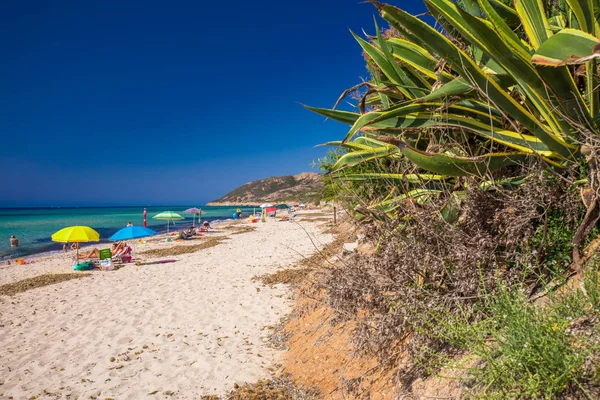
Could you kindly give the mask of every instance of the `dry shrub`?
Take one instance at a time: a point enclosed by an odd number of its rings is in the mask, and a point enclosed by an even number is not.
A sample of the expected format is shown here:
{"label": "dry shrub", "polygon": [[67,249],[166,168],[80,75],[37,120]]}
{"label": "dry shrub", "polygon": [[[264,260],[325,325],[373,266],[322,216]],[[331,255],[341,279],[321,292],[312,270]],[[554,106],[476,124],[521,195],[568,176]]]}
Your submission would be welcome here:
{"label": "dry shrub", "polygon": [[550,210],[558,210],[570,220],[576,221],[579,208],[577,198],[568,192],[568,184],[543,172],[534,172],[523,186],[514,190],[485,191],[478,188],[468,190],[466,197],[460,203],[457,223],[449,224],[441,216],[439,210],[448,199],[449,195],[431,204],[423,205],[405,202],[396,221],[387,221],[379,227],[372,225],[366,237],[381,244],[376,255],[356,255],[328,270],[322,284],[327,294],[327,302],[338,314],[338,319],[352,318],[358,321],[354,339],[357,351],[376,355],[382,360],[392,359],[397,349],[395,345],[407,338],[415,360],[427,352],[448,349],[447,343],[431,339],[427,332],[432,326],[424,327],[423,315],[443,315],[464,310],[474,320],[479,318],[479,306],[485,297],[494,294],[500,285],[510,286],[535,283],[541,277],[543,260],[544,240],[538,248],[532,248],[530,240],[541,232]]}
{"label": "dry shrub", "polygon": [[67,273],[63,274],[47,274],[25,279],[17,282],[5,284],[0,287],[0,295],[12,296],[18,293],[21,293],[33,289],[58,283],[74,279],[79,279],[91,275],[90,273]]}
{"label": "dry shrub", "polygon": [[193,253],[200,250],[216,246],[229,238],[221,236],[219,237],[213,237],[202,240],[202,242],[198,244],[190,245],[178,245],[167,248],[152,249],[138,253],[145,255],[153,257],[159,257],[172,256]]}

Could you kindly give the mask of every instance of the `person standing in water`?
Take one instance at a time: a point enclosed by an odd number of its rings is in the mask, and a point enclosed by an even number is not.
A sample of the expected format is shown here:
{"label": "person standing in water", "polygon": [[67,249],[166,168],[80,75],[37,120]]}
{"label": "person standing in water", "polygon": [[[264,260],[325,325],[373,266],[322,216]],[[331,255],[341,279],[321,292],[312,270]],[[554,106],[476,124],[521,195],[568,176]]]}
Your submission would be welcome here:
{"label": "person standing in water", "polygon": [[10,239],[10,243],[11,247],[18,247],[19,243],[18,239],[13,235],[11,235]]}

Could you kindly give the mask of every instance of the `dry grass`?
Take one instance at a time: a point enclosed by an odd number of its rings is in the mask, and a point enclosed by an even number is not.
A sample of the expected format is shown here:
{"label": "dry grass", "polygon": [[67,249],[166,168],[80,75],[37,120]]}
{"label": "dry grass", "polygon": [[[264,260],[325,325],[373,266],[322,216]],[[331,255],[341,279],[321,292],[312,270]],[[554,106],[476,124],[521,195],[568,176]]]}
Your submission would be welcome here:
{"label": "dry grass", "polygon": [[322,267],[324,262],[340,252],[344,243],[350,240],[353,235],[346,230],[340,231],[334,227],[332,233],[337,234],[332,242],[324,246],[322,250],[318,251],[312,255],[299,261],[295,267],[282,269],[272,273],[254,277],[253,280],[260,280],[263,285],[286,284],[298,284],[303,282],[310,273]]}
{"label": "dry grass", "polygon": [[228,239],[228,237],[218,236],[220,237],[213,237],[205,239],[201,243],[192,245],[178,245],[167,248],[153,249],[138,253],[145,255],[153,257],[160,257],[181,255],[186,254],[193,253],[200,250],[216,246],[224,241]]}
{"label": "dry grass", "polygon": [[251,232],[255,231],[257,228],[254,226],[235,226],[235,229],[228,233],[231,235],[236,235]]}
{"label": "dry grass", "polygon": [[314,269],[311,268],[287,268],[274,272],[276,273],[267,274],[252,278],[255,280],[260,280],[263,285],[286,284],[297,284],[303,281],[306,276]]}
{"label": "dry grass", "polygon": [[333,218],[332,216],[328,217],[314,217],[310,216],[312,217],[301,217],[299,218],[299,222],[329,222],[333,223]]}
{"label": "dry grass", "polygon": [[353,233],[346,231],[341,232],[337,231],[331,233],[336,233],[335,239],[330,243],[324,246],[322,250],[317,252],[312,255],[301,260],[298,264],[299,266],[310,267],[315,267],[319,268],[323,266],[323,263],[330,259],[332,257],[340,252],[342,248],[344,243],[350,241],[353,236]]}
{"label": "dry grass", "polygon": [[0,286],[0,295],[12,296],[18,293],[21,293],[29,290],[54,284],[74,279],[79,279],[91,275],[90,273],[68,273],[64,274],[47,274],[7,284]]}
{"label": "dry grass", "polygon": [[234,388],[226,398],[229,400],[282,400],[284,399],[305,400],[321,398],[319,391],[315,388],[309,388],[295,385],[289,378],[289,376],[280,376],[282,377],[273,378],[266,380],[262,380],[252,384],[246,384],[242,386],[234,385]]}

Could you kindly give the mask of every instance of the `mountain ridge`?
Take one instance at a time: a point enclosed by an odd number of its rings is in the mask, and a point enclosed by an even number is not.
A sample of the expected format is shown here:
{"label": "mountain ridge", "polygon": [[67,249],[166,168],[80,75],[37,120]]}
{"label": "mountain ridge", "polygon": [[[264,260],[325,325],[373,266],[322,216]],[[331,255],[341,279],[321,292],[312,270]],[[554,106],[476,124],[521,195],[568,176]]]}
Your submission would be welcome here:
{"label": "mountain ridge", "polygon": [[206,204],[210,206],[231,205],[239,205],[256,206],[266,202],[275,204],[280,203],[294,202],[303,203],[318,203],[321,198],[321,192],[323,185],[323,179],[321,174],[310,172],[304,172],[294,175],[270,177],[255,181],[248,182],[241,186],[231,191],[220,198]]}

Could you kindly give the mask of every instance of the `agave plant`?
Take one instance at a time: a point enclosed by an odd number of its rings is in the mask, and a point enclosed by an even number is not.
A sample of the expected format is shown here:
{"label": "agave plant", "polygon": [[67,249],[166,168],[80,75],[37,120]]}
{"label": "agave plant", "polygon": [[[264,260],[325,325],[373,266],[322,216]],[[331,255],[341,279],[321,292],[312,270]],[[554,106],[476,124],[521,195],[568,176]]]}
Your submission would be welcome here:
{"label": "agave plant", "polygon": [[[424,0],[426,7],[442,29],[437,29],[423,20],[393,6],[372,1],[381,15],[398,33],[385,39],[377,26],[375,36],[369,42],[354,35],[368,57],[372,78],[356,112],[308,107],[313,111],[351,126],[343,141],[330,143],[347,146],[349,153],[340,160],[333,172],[343,170],[349,160],[369,160],[390,157],[404,157],[418,167],[418,175],[432,175],[441,181],[468,175],[481,177],[534,158],[541,160],[550,168],[560,170],[595,152],[581,148],[582,142],[598,140],[600,112],[596,58],[600,57],[600,28],[596,17],[600,11],[600,0],[565,0],[560,3],[565,7],[548,10],[540,0],[514,0],[513,7],[497,0]],[[579,232],[582,237],[600,217],[598,201],[594,199]],[[379,145],[365,148],[365,137],[379,139]]]}

